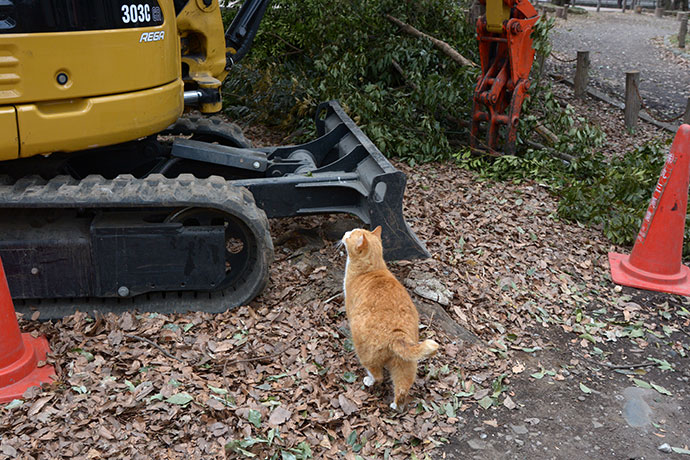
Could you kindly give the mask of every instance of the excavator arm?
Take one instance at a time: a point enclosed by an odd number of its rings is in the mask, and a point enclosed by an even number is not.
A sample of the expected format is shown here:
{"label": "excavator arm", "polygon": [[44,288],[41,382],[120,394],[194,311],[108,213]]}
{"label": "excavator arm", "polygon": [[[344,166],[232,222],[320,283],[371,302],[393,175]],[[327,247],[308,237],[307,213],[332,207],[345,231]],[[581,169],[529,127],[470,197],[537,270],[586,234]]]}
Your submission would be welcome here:
{"label": "excavator arm", "polygon": [[[539,17],[535,9],[528,0],[479,0],[486,5],[486,15],[479,18],[477,22],[477,32],[482,72],[474,92],[471,134],[471,146],[476,149],[487,151],[492,154],[514,154],[520,110],[529,88],[529,75],[534,57],[531,35],[532,30]],[[481,130],[486,125],[485,142],[481,138]]]}
{"label": "excavator arm", "polygon": [[250,49],[266,10],[270,3],[270,0],[247,0],[243,4],[225,33],[226,49],[228,62],[228,66],[238,63],[247,53]]}

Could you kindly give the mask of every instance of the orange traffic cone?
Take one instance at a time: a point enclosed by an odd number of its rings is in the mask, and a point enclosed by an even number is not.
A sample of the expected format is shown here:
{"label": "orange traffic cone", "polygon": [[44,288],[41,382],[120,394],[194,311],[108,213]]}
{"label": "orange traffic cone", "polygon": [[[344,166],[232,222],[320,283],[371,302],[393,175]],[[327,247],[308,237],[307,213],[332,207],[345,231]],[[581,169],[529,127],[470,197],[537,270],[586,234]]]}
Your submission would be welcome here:
{"label": "orange traffic cone", "polygon": [[46,359],[46,353],[50,351],[47,340],[43,337],[35,338],[28,334],[21,334],[18,325],[3,266],[0,259],[0,403],[7,402],[21,397],[29,387],[51,382],[55,372],[52,366],[38,367],[38,362]]}
{"label": "orange traffic cone", "polygon": [[690,125],[684,123],[678,130],[669,154],[667,158],[630,256],[616,253],[608,253],[612,278],[615,283],[638,288],[690,296],[690,268],[681,264],[685,222],[687,206],[690,168]]}

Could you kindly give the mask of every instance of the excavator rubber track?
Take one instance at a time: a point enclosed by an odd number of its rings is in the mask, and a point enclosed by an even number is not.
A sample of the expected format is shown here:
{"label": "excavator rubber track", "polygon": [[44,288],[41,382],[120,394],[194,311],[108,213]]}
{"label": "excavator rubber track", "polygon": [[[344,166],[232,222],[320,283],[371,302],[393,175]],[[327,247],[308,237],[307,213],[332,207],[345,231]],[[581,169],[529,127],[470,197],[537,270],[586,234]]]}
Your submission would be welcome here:
{"label": "excavator rubber track", "polygon": [[[213,176],[202,180],[186,173],[174,179],[155,174],[139,180],[130,175],[122,175],[110,180],[97,176],[90,176],[80,181],[68,176],[58,176],[47,182],[38,177],[23,178],[15,182],[9,176],[0,176],[0,209],[4,212],[20,209],[37,211],[43,209],[58,210],[74,209],[81,212],[92,210],[102,213],[115,210],[120,213],[146,211],[175,214],[186,209],[203,209],[234,216],[246,226],[254,237],[247,255],[249,262],[241,279],[228,288],[213,292],[172,291],[148,293],[132,297],[96,298],[15,299],[16,310],[27,314],[39,309],[41,319],[59,318],[77,310],[89,312],[121,312],[136,309],[140,311],[153,311],[165,313],[191,311],[220,312],[245,303],[263,290],[268,280],[268,268],[273,258],[273,247],[266,214],[256,206],[252,194],[246,189],[232,185],[223,178]],[[24,262],[24,272],[15,274],[12,283],[29,283],[54,282],[59,280],[41,280],[42,273],[38,268]],[[3,251],[3,260],[12,263],[12,252],[5,247]],[[104,259],[100,264],[109,263]]]}
{"label": "excavator rubber track", "polygon": [[162,134],[168,134],[188,136],[192,136],[197,140],[205,140],[209,142],[217,142],[221,144],[226,145],[243,148],[248,148],[252,147],[252,143],[245,137],[241,128],[237,124],[225,122],[221,117],[202,117],[194,115],[179,118],[175,123],[165,130]]}

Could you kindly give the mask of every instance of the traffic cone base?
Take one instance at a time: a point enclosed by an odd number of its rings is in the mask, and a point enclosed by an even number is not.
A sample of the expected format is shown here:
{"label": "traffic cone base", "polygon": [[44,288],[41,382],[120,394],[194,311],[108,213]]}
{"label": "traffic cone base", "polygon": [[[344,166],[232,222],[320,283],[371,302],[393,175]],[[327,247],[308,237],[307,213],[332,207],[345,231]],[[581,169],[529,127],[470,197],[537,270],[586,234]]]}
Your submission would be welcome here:
{"label": "traffic cone base", "polygon": [[613,252],[609,252],[609,263],[611,270],[611,276],[614,283],[637,288],[674,294],[683,295],[690,295],[690,268],[684,265],[680,265],[678,272],[673,274],[667,275],[646,271],[632,265],[629,261],[630,256]]}
{"label": "traffic cone base", "polygon": [[19,359],[4,368],[0,368],[0,404],[21,398],[25,391],[32,386],[38,386],[44,383],[51,382],[55,372],[52,366],[45,365],[41,367],[37,367],[38,361],[46,361],[46,354],[50,351],[48,342],[44,337],[34,338],[28,332],[20,335],[24,346],[24,351]]}
{"label": "traffic cone base", "polygon": [[45,361],[47,354],[50,350],[47,340],[43,337],[36,338],[26,333],[21,335],[1,259],[0,261],[0,403],[4,403],[21,397],[28,388],[46,383],[51,383],[55,372],[53,367],[44,365],[39,367],[39,361]]}
{"label": "traffic cone base", "polygon": [[611,278],[615,283],[638,288],[683,295],[690,295],[690,268],[682,264],[683,241],[690,181],[690,124],[684,124],[679,127],[655,188],[630,256],[616,253],[609,253],[609,259]]}

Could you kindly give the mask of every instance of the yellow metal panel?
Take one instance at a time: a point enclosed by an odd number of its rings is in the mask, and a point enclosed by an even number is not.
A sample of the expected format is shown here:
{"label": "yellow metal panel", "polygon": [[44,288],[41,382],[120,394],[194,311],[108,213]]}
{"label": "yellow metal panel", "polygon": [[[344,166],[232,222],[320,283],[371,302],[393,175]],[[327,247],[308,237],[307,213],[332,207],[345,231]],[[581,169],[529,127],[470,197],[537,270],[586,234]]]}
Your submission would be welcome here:
{"label": "yellow metal panel", "polygon": [[15,56],[18,52],[18,48],[11,43],[3,43],[0,40],[0,102],[14,100],[19,96],[20,92],[16,87],[20,81],[19,59]]}
{"label": "yellow metal panel", "polygon": [[[202,0],[189,1],[177,17],[177,26],[181,41],[182,62],[187,71],[183,76],[188,88],[203,88],[219,90],[228,72],[227,68],[225,34],[218,0],[212,0],[208,5]],[[222,107],[222,101],[211,103],[203,103],[197,108],[204,113],[215,113],[220,111]]]}
{"label": "yellow metal panel", "polygon": [[72,151],[114,144],[132,140],[159,132],[171,124],[181,115],[183,108],[183,82],[179,78],[173,82],[163,86],[147,90],[101,97],[83,98],[16,106],[20,138],[20,156],[25,157],[57,151]]}
{"label": "yellow metal panel", "polygon": [[487,30],[492,33],[502,33],[503,29],[503,22],[510,19],[510,7],[505,4],[503,0],[486,0],[486,10]]}
{"label": "yellow metal panel", "polygon": [[177,27],[182,43],[182,62],[189,66],[189,80],[209,84],[208,78],[223,80],[227,74],[226,65],[226,59],[225,32],[220,11],[217,0],[213,0],[207,8],[202,1],[189,1],[177,17]]}
{"label": "yellow metal panel", "polygon": [[[24,34],[0,34],[0,104],[4,105],[94,96],[128,92],[160,86],[176,80],[180,74],[180,47],[172,1],[162,1],[161,5],[165,20],[164,25],[151,27],[90,31]],[[68,77],[68,83],[62,85],[57,82],[58,73],[65,73]]]}
{"label": "yellow metal panel", "polygon": [[0,160],[6,160],[18,158],[18,141],[16,116],[14,107],[0,107]]}

